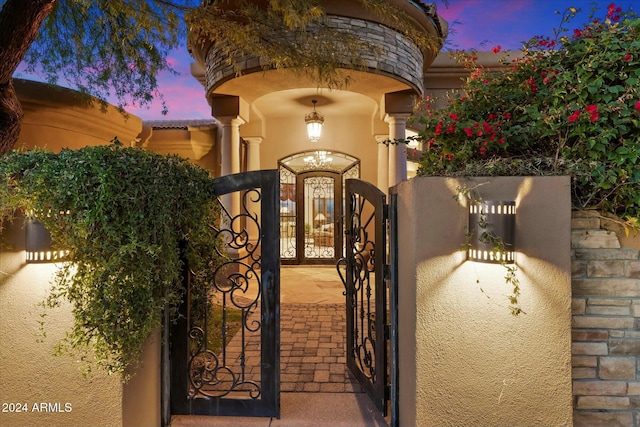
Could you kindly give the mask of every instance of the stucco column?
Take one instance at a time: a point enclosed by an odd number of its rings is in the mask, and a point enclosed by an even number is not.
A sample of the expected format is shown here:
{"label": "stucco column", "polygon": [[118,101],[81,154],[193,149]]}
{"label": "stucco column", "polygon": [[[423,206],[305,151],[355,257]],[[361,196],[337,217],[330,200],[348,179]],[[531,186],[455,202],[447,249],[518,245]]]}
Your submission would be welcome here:
{"label": "stucco column", "polygon": [[[221,131],[220,158],[220,166],[221,176],[223,176],[240,172],[240,133],[239,126],[245,123],[243,119],[237,116],[225,116],[221,117],[216,117],[220,124]],[[223,204],[230,208],[230,213],[234,217],[240,213],[240,193],[236,192],[222,197]]]}
{"label": "stucco column", "polygon": [[247,144],[247,171],[259,170],[261,169],[260,158],[260,145],[263,139],[262,137],[243,137]]}
{"label": "stucco column", "polygon": [[[407,179],[407,171],[406,148],[406,144],[389,144],[389,162],[388,185],[393,186]],[[401,113],[399,114],[389,114],[385,117],[385,121],[389,124],[389,139],[392,141],[405,138],[406,124],[407,119],[411,114]]]}
{"label": "stucco column", "polygon": [[386,143],[384,142],[389,140],[388,135],[376,135],[375,137],[378,145],[377,172],[377,187],[386,194],[388,194],[389,182],[389,149],[388,142]]}
{"label": "stucco column", "polygon": [[[247,144],[247,170],[252,171],[261,170],[260,157],[260,145],[263,139],[262,137],[243,137]],[[259,231],[257,223],[247,219],[247,230],[249,238],[252,242],[256,242],[258,239],[258,231]],[[248,205],[249,213],[256,216],[258,223],[261,223],[261,215],[260,202],[254,202],[252,197],[248,201]]]}

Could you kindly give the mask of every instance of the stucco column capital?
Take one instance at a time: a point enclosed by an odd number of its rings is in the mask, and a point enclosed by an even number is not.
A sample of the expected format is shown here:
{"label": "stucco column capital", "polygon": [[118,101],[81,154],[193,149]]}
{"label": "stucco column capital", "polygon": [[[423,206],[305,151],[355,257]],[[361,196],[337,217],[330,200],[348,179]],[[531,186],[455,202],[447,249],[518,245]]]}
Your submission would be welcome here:
{"label": "stucco column capital", "polygon": [[220,124],[221,125],[225,127],[234,126],[240,126],[245,123],[245,120],[238,116],[221,116],[215,118]]}

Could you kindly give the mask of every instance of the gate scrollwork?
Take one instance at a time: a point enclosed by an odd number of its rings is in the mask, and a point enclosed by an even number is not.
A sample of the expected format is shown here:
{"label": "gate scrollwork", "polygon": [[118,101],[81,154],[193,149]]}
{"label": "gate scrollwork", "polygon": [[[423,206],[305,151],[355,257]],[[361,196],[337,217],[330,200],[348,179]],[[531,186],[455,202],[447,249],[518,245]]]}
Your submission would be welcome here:
{"label": "gate scrollwork", "polygon": [[195,276],[191,273],[186,284],[187,293],[180,309],[180,316],[172,328],[171,345],[173,357],[171,378],[171,411],[175,414],[279,416],[279,347],[279,263],[278,240],[279,236],[278,199],[279,182],[277,171],[254,171],[214,179],[214,187],[221,203],[221,222],[210,225],[218,241],[223,243],[216,248],[218,255],[211,260],[217,263],[206,276]]}

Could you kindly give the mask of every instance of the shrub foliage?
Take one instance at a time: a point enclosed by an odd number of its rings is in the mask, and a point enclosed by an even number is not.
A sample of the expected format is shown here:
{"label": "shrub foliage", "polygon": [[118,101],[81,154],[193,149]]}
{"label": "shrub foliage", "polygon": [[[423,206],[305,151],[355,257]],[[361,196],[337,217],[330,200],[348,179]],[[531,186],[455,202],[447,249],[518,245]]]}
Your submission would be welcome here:
{"label": "shrub foliage", "polygon": [[45,307],[54,307],[67,300],[73,304],[74,323],[65,340],[57,346],[59,351],[79,350],[82,355],[93,354],[95,358],[88,366],[94,362],[112,372],[123,373],[128,365],[137,360],[144,343],[154,329],[160,326],[164,308],[174,311],[183,295],[182,274],[184,255],[195,270],[213,268],[219,260],[219,242],[210,226],[219,220],[220,211],[207,171],[175,156],[164,156],[136,148],[124,148],[118,143],[109,146],[89,147],[78,150],[63,150],[57,154],[38,149],[23,152],[13,151],[0,158],[0,206],[4,212],[21,207],[42,221],[51,232],[56,247],[70,250],[68,262],[62,263],[50,294],[44,303]]}
{"label": "shrub foliage", "polygon": [[441,109],[434,108],[434,99],[427,98],[421,105],[418,121],[426,127],[419,137],[425,145],[419,175],[525,175],[572,174],[574,208],[597,208],[636,221],[640,213],[640,20],[637,15],[610,4],[602,19],[591,15],[589,23],[580,28],[569,29],[569,24],[579,11],[572,7],[563,14],[560,27],[550,37],[536,36],[526,43],[521,54],[513,59],[498,46],[493,49],[494,54],[501,55],[502,68],[496,71],[487,69],[478,64],[476,53],[456,52],[456,58],[470,71],[461,91],[448,95],[446,106]]}

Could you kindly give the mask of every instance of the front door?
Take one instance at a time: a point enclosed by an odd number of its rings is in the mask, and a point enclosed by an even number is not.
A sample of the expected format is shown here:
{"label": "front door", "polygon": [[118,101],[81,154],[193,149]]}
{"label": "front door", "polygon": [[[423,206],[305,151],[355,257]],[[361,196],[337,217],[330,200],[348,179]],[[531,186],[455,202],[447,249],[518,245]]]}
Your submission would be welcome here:
{"label": "front door", "polygon": [[221,415],[279,417],[280,410],[279,327],[280,318],[279,295],[280,274],[279,239],[279,175],[277,170],[247,172],[213,179],[214,191],[222,203],[224,221],[211,225],[226,244],[225,253],[228,257],[216,270],[215,274],[196,283],[187,281],[184,300],[179,309],[179,316],[171,326],[164,322],[170,331],[170,346],[167,364],[170,368],[170,374],[164,377],[170,386],[163,386],[163,402],[170,412],[162,414],[166,425],[172,415]]}
{"label": "front door", "polygon": [[303,249],[298,254],[301,264],[334,264],[342,255],[343,242],[342,229],[342,182],[340,173],[325,171],[311,171],[298,174],[296,186],[300,190],[296,196],[298,209],[296,213],[297,217],[296,247]]}
{"label": "front door", "polygon": [[280,182],[280,256],[283,264],[332,264],[343,256],[344,248],[344,237],[342,232],[344,201],[343,189],[345,180],[351,178],[358,178],[360,174],[360,161],[355,157],[336,151],[319,150],[300,152],[279,160]]}

